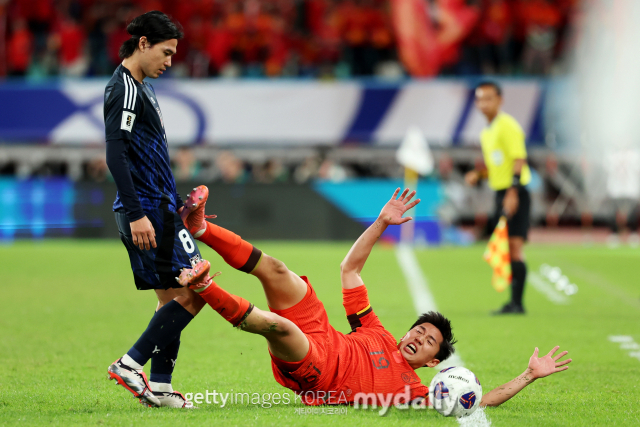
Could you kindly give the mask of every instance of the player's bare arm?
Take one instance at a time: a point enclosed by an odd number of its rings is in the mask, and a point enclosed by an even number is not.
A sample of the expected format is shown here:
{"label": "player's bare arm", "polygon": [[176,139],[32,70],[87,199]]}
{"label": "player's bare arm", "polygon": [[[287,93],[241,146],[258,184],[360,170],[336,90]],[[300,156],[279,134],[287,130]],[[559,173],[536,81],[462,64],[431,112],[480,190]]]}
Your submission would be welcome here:
{"label": "player's bare arm", "polygon": [[510,399],[527,386],[538,379],[543,378],[555,373],[569,369],[568,365],[573,359],[568,359],[561,361],[559,360],[567,355],[568,351],[563,351],[555,356],[559,349],[557,345],[547,354],[541,358],[538,357],[538,348],[536,348],[529,361],[528,367],[523,373],[512,380],[496,388],[483,396],[481,401],[480,406],[498,406]]}
{"label": "player's bare arm", "polygon": [[404,214],[419,203],[420,199],[410,202],[417,192],[413,191],[409,194],[409,188],[405,189],[399,197],[400,187],[394,193],[391,199],[386,203],[377,219],[356,241],[344,259],[341,264],[341,280],[343,289],[352,289],[360,286],[364,284],[360,274],[374,245],[389,225],[398,225],[409,221],[414,218],[408,217],[403,218]]}

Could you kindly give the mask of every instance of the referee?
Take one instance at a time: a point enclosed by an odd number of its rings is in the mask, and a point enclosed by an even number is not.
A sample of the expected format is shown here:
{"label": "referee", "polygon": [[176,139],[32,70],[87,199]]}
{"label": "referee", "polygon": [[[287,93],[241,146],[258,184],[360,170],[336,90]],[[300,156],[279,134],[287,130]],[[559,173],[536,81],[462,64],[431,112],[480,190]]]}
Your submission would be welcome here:
{"label": "referee", "polygon": [[494,224],[497,224],[499,217],[504,214],[508,219],[509,248],[512,268],[511,301],[492,314],[525,314],[522,302],[527,270],[524,260],[523,247],[527,237],[530,221],[530,195],[525,186],[531,181],[531,173],[526,161],[525,134],[518,122],[510,115],[501,111],[502,99],[502,88],[494,82],[482,82],[475,89],[475,104],[479,111],[486,117],[488,124],[481,133],[480,139],[486,170],[472,170],[466,174],[465,181],[471,186],[476,185],[481,178],[488,178],[489,186],[496,192]]}

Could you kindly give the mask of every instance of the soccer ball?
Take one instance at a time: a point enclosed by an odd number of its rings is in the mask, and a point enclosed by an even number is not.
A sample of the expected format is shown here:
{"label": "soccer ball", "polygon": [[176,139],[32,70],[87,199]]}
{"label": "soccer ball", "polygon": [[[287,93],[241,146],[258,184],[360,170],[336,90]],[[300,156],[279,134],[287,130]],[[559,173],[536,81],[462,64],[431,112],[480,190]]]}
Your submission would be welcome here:
{"label": "soccer ball", "polygon": [[459,417],[472,414],[479,406],[482,395],[482,388],[480,383],[476,376],[469,370],[463,367],[450,367],[440,371],[432,380],[429,389],[429,404],[442,415]]}

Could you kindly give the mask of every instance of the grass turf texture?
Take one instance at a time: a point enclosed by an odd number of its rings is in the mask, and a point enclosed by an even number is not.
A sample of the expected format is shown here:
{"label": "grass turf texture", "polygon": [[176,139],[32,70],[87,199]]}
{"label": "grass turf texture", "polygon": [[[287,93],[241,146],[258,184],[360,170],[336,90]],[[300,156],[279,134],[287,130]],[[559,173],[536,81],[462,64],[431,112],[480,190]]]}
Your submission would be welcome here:
{"label": "grass turf texture", "polygon": [[[0,424],[95,425],[251,425],[457,425],[456,420],[444,418],[433,411],[392,411],[383,419],[374,411],[349,408],[346,415],[297,415],[294,410],[302,405],[276,405],[267,409],[247,404],[229,404],[224,408],[205,403],[193,411],[144,408],[122,388],[105,379],[107,365],[127,351],[145,328],[155,308],[154,293],[135,291],[126,252],[119,241],[71,241],[20,242],[1,248],[0,351]],[[490,317],[487,312],[500,306],[508,296],[495,293],[489,285],[490,269],[481,259],[483,247],[418,250],[417,255],[440,310],[452,319],[460,353],[467,367],[476,372],[486,392],[522,373],[535,346],[544,354],[556,344],[567,350],[574,361],[568,371],[538,381],[500,408],[489,408],[486,413],[494,426],[583,425],[639,425],[640,389],[639,382],[640,362],[606,338],[610,335],[630,335],[640,343],[640,292],[635,277],[640,259],[640,250],[547,246],[528,246],[527,251],[530,272],[544,263],[559,266],[580,289],[568,305],[554,305],[529,285],[525,297],[528,314],[524,317]],[[181,352],[174,374],[174,388],[183,392],[287,393],[273,380],[265,340],[233,329],[207,306],[182,334]],[[339,264],[351,245],[344,243],[283,243],[261,242],[256,245],[284,262],[295,272],[309,276],[335,327],[344,332],[349,330],[340,301]],[[392,247],[377,246],[363,273],[374,309],[387,328],[399,339],[417,317]],[[202,247],[202,253],[222,275],[219,284],[266,309],[266,303],[258,280],[228,267],[209,248]],[[427,386],[436,370],[422,369],[417,372]]]}

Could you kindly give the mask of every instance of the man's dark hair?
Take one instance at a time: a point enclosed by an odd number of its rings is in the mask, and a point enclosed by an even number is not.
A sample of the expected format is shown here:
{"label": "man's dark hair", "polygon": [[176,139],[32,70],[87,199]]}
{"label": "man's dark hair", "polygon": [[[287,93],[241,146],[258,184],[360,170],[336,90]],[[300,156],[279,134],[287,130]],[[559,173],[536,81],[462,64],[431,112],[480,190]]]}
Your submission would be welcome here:
{"label": "man's dark hair", "polygon": [[138,47],[139,41],[142,36],[146,37],[148,41],[152,46],[157,43],[172,39],[181,39],[183,36],[182,28],[180,24],[171,20],[169,16],[159,11],[151,11],[134,18],[127,27],[127,31],[132,37],[123,43],[119,50],[119,56],[121,60],[130,57]]}
{"label": "man's dark hair", "polygon": [[485,80],[476,85],[476,89],[480,88],[481,87],[490,87],[494,88],[495,91],[498,96],[502,96],[502,89],[500,85],[496,82],[488,80]]}
{"label": "man's dark hair", "polygon": [[440,349],[435,358],[442,362],[452,355],[455,351],[454,345],[457,341],[453,336],[451,324],[449,320],[439,312],[430,311],[421,315],[415,323],[411,326],[410,330],[424,323],[429,323],[436,327],[441,333],[443,337],[443,341],[440,345]]}

